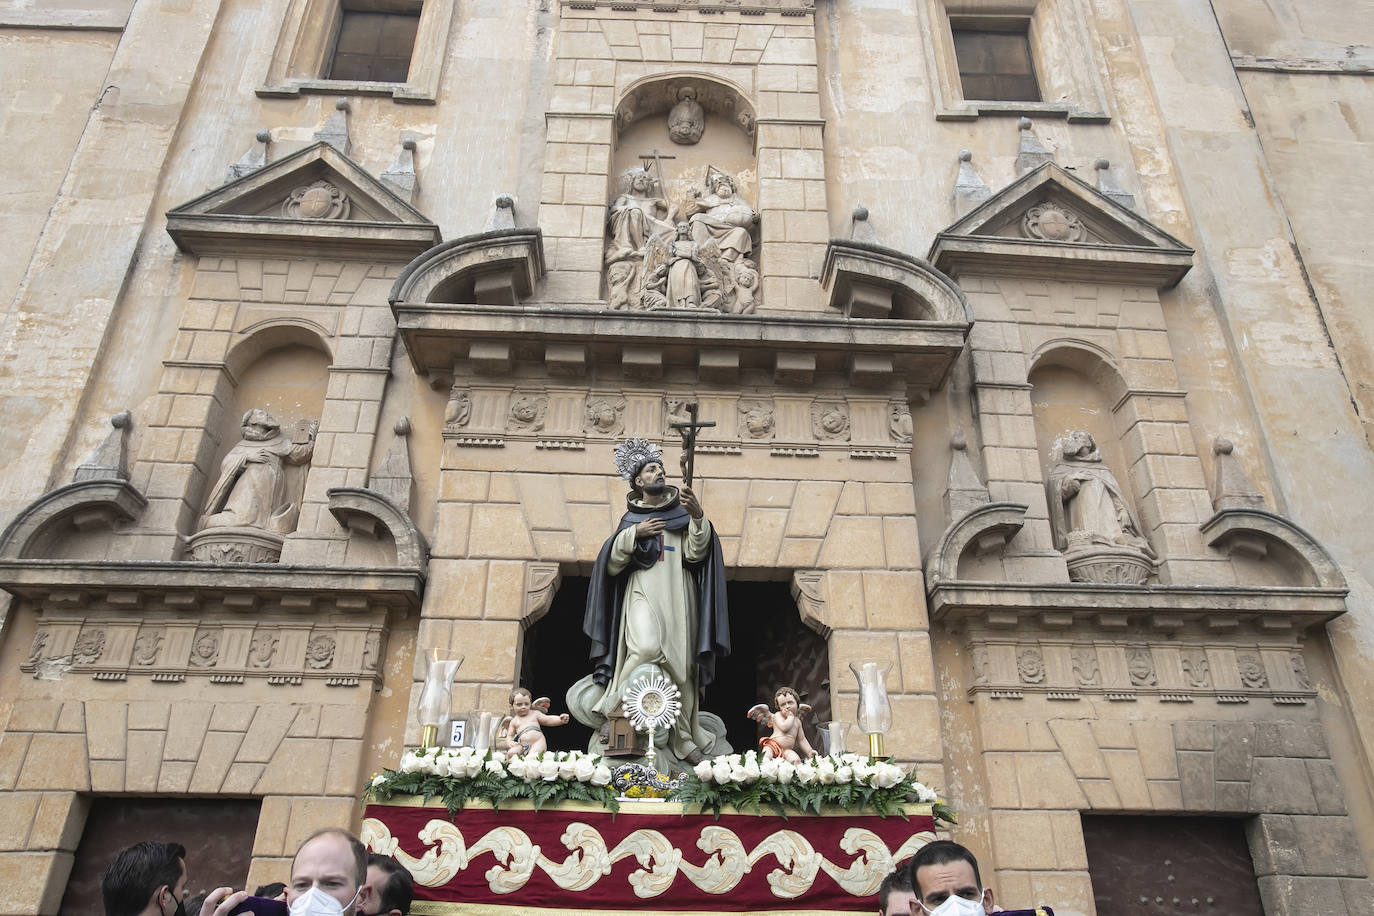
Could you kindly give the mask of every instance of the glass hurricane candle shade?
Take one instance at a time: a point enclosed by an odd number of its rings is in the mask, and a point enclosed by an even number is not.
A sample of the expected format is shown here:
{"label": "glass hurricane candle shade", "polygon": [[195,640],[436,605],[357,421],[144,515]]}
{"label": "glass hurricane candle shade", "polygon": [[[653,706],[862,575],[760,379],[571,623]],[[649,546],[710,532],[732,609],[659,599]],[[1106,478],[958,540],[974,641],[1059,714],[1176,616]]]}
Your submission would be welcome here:
{"label": "glass hurricane candle shade", "polygon": [[421,747],[433,747],[438,745],[438,728],[450,714],[452,703],[452,685],[457,671],[462,662],[462,658],[446,659],[440,657],[439,649],[433,649],[430,657],[426,676],[419,700],[417,711],[422,730]]}
{"label": "glass hurricane candle shade", "polygon": [[856,663],[850,663],[850,667],[858,683],[859,694],[857,720],[860,729],[869,736],[869,754],[874,757],[886,757],[882,738],[892,725],[892,713],[886,690],[886,680],[892,666],[891,662],[864,659]]}
{"label": "glass hurricane candle shade", "polygon": [[849,723],[838,721],[829,721],[821,725],[820,732],[824,753],[828,755],[843,753],[846,749],[847,734],[850,727]]}

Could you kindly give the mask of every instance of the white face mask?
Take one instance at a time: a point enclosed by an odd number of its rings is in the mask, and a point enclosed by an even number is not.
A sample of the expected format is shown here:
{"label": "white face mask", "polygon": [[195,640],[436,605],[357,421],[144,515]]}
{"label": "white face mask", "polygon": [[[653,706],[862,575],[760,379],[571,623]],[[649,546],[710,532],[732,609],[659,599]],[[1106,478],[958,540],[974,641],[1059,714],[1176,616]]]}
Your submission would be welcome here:
{"label": "white face mask", "polygon": [[969,900],[956,895],[952,895],[932,910],[921,904],[923,910],[933,916],[986,916],[982,901],[984,895],[980,895],[977,900]]}
{"label": "white face mask", "polygon": [[289,908],[290,916],[342,916],[344,909],[353,904],[361,890],[357,891],[347,905],[340,904],[338,900],[327,894],[318,887],[312,886],[292,902]]}

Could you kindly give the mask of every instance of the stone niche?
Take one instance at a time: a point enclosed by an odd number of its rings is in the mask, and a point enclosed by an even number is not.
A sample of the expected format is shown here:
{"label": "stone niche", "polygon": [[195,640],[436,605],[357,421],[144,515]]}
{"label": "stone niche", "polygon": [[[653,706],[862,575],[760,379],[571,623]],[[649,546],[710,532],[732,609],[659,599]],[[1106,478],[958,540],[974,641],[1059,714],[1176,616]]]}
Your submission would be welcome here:
{"label": "stone niche", "polygon": [[605,272],[603,293],[611,309],[699,309],[738,314],[752,313],[759,304],[760,230],[753,108],[737,87],[704,77],[653,78],[629,89],[615,111],[615,142],[608,194],[607,236],[603,258]]}

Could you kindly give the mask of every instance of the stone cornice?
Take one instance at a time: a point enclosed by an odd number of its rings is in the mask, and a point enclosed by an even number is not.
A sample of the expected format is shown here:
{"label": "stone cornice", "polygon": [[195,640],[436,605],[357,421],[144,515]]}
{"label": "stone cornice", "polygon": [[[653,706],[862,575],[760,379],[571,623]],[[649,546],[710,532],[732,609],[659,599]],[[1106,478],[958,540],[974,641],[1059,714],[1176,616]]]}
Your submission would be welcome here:
{"label": "stone cornice", "polygon": [[626,351],[642,362],[647,352],[658,365],[675,365],[696,369],[711,352],[737,354],[739,367],[775,371],[778,354],[801,353],[815,358],[815,370],[848,373],[864,388],[885,388],[886,378],[901,374],[910,390],[930,391],[938,388],[963,345],[970,326],[967,322],[849,319],[832,316],[721,315],[667,310],[647,312],[554,306],[490,306],[463,304],[394,302],[393,312],[416,373],[451,374],[456,362],[470,360],[479,374],[508,374],[518,362],[546,362],[549,348],[580,347],[585,351],[584,365],[628,365]]}
{"label": "stone cornice", "polygon": [[1344,613],[1347,589],[1302,587],[1173,586],[1119,586],[1066,583],[1027,584],[998,582],[957,581],[934,585],[930,590],[931,619],[948,623],[957,621],[997,628],[1065,629],[1078,626],[1121,631],[1134,623],[1167,633],[1197,624],[1212,632],[1225,632],[1246,625],[1264,631],[1281,632],[1304,629],[1325,623]]}
{"label": "stone cornice", "polygon": [[332,568],[273,564],[226,566],[192,562],[107,562],[52,560],[4,560],[0,562],[0,588],[17,597],[54,606],[78,607],[89,610],[117,609],[122,613],[160,609],[176,611],[202,610],[207,606],[222,606],[229,610],[260,610],[273,604],[290,613],[312,613],[315,609],[359,613],[385,608],[418,609],[425,579],[421,571],[393,568]]}

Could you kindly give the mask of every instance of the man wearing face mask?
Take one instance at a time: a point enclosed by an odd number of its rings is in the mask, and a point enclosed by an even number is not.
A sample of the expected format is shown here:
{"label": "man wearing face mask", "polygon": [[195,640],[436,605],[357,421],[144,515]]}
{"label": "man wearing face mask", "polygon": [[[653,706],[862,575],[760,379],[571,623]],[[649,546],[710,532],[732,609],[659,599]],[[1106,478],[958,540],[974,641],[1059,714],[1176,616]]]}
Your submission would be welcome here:
{"label": "man wearing face mask", "polygon": [[982,886],[977,860],[967,848],[951,841],[935,841],[921,848],[908,863],[911,885],[917,897],[909,903],[909,916],[983,916],[995,912],[1010,916],[1054,916],[1052,908],[1046,907],[1025,910],[1007,911],[995,906],[992,888]]}
{"label": "man wearing face mask", "polygon": [[338,828],[326,828],[313,834],[300,846],[292,863],[291,879],[286,888],[286,900],[292,916],[354,916],[359,912],[358,903],[369,896],[370,887],[367,883],[368,854],[360,840],[348,831]]}
{"label": "man wearing face mask", "polygon": [[174,843],[144,841],[121,851],[103,874],[101,887],[105,916],[186,916],[183,899],[186,891],[187,875],[184,846]]}

